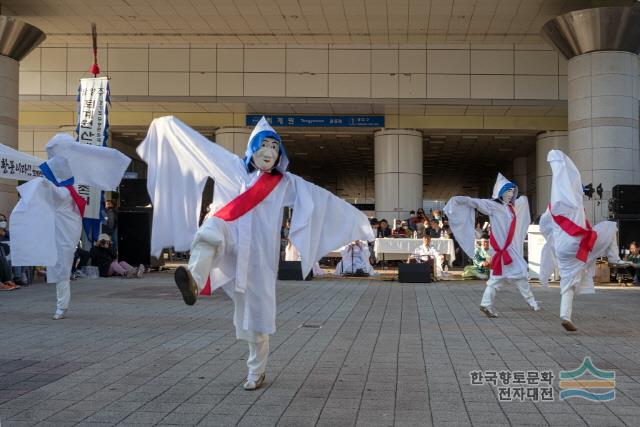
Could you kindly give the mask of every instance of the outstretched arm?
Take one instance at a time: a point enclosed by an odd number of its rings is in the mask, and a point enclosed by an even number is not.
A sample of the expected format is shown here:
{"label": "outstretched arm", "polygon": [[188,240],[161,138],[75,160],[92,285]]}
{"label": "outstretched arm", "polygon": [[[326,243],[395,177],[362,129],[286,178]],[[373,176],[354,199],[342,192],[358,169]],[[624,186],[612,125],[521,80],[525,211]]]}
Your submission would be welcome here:
{"label": "outstretched arm", "polygon": [[470,258],[474,258],[475,248],[475,208],[486,215],[490,215],[498,206],[496,202],[492,200],[470,198],[466,196],[456,196],[451,198],[444,208],[444,211],[448,218],[451,229],[461,247]]}
{"label": "outstretched arm", "polygon": [[295,175],[288,173],[287,177],[292,179],[293,213],[289,237],[299,251],[301,256],[303,275],[307,275],[315,262],[328,253],[355,240],[361,240],[370,241],[376,239],[366,216],[353,206],[322,188],[310,183]]}

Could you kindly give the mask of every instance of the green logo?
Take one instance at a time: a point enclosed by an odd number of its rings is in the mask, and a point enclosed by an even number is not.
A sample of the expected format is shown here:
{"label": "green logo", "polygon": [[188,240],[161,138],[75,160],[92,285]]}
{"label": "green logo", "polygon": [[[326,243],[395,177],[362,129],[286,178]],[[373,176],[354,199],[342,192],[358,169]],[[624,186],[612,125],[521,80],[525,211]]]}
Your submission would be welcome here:
{"label": "green logo", "polygon": [[[607,371],[596,368],[593,364],[590,357],[585,357],[582,363],[577,369],[570,371],[560,371],[559,377],[560,396],[561,401],[573,397],[579,397],[587,400],[596,401],[610,401],[615,399],[615,371]],[[589,374],[587,378],[579,378],[587,375],[585,374]]]}

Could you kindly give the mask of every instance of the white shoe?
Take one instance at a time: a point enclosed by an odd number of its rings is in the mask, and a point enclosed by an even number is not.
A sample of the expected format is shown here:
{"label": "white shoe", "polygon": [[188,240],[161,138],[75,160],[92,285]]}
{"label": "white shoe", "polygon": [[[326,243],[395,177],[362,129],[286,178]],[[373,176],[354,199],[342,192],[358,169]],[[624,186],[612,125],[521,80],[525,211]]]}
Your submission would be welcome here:
{"label": "white shoe", "polygon": [[265,379],[265,373],[262,373],[258,379],[257,380],[253,380],[247,379],[248,380],[244,383],[243,388],[248,391],[252,391],[257,389],[261,387],[264,383]]}
{"label": "white shoe", "polygon": [[53,318],[53,320],[60,320],[65,318],[65,316],[66,310],[57,310],[54,315]]}
{"label": "white shoe", "polygon": [[481,304],[480,309],[487,317],[491,318],[495,318],[499,317],[499,316],[496,310],[491,306],[482,306]]}
{"label": "white shoe", "polygon": [[537,301],[533,301],[532,303],[529,303],[529,306],[532,311],[539,311],[540,309],[540,307]]}
{"label": "white shoe", "polygon": [[142,277],[144,272],[145,272],[145,266],[142,264],[140,264],[137,269],[136,273],[136,277],[139,278],[141,278]]}

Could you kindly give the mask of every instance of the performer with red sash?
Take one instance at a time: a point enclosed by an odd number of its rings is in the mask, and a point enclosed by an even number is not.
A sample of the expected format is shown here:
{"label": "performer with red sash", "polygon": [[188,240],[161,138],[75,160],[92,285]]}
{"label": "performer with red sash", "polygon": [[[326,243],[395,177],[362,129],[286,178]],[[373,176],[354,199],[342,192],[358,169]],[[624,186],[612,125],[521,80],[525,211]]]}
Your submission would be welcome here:
{"label": "performer with red sash", "polygon": [[475,209],[490,217],[491,231],[490,236],[491,256],[491,273],[480,306],[481,311],[490,318],[499,317],[494,305],[496,291],[502,284],[516,284],[531,309],[535,311],[539,310],[539,305],[532,294],[528,280],[528,266],[523,257],[523,248],[524,240],[530,221],[529,205],[526,197],[517,197],[518,187],[499,173],[492,195],[493,199],[477,199],[464,196],[457,196],[450,199],[444,210],[449,220],[449,224],[459,244],[468,255],[473,259],[475,248]]}
{"label": "performer with red sash", "polygon": [[[173,246],[178,251],[191,249],[188,268],[177,268],[174,278],[186,304],[193,305],[203,289],[208,291],[221,287],[234,302],[234,322],[237,338],[247,341],[249,347],[248,372],[244,388],[252,391],[263,385],[269,348],[269,335],[276,332],[276,283],[280,249],[280,233],[284,206],[293,207],[289,238],[300,254],[304,278],[322,256],[354,240],[374,240],[373,232],[365,215],[343,200],[287,171],[288,159],[280,137],[263,117],[253,130],[243,159],[212,142],[174,117],[164,117],[152,121],[147,137],[138,148],[138,153],[148,164],[148,189],[154,208],[152,231],[152,254],[159,255],[162,248]],[[214,213],[198,228],[197,223],[202,191],[208,176],[215,181],[213,200],[210,211]]]}
{"label": "performer with red sash", "polygon": [[547,209],[540,219],[540,230],[546,240],[542,253],[540,272],[541,283],[546,286],[555,266],[559,269],[560,277],[561,299],[560,314],[562,326],[568,331],[577,331],[576,325],[571,320],[574,294],[590,294],[595,292],[593,280],[596,258],[606,256],[611,263],[623,264],[620,260],[616,237],[617,227],[615,223],[610,221],[603,221],[592,227],[586,216],[583,205],[583,190],[580,173],[570,158],[560,150],[551,150],[546,158],[552,169],[551,199]]}
{"label": "performer with red sash", "polygon": [[12,212],[10,225],[12,265],[17,266],[47,266],[47,283],[56,283],[57,305],[53,320],[59,320],[64,318],[70,302],[70,278],[75,249],[81,237],[83,215],[86,203],[76,190],[74,184],[90,185],[105,191],[116,190],[130,162],[128,157],[114,149],[78,143],[68,134],[58,134],[49,141],[46,148],[49,159],[40,165],[42,175],[16,188],[22,197]]}

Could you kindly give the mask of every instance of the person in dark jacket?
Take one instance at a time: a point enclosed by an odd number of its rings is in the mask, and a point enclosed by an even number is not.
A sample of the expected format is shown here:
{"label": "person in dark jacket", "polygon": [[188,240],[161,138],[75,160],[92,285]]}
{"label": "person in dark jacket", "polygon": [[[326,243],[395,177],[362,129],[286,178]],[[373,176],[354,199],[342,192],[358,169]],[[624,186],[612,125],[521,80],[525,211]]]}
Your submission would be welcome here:
{"label": "person in dark jacket", "polygon": [[391,228],[390,228],[387,220],[385,219],[381,219],[378,226],[377,233],[376,237],[379,238],[390,237],[391,235]]}
{"label": "person in dark jacket", "polygon": [[136,277],[141,278],[144,271],[144,265],[141,264],[137,269],[130,265],[124,261],[118,261],[117,256],[111,245],[111,240],[109,236],[103,233],[99,237],[98,244],[91,249],[90,253],[92,266],[97,266],[101,277],[120,276],[127,278]]}

